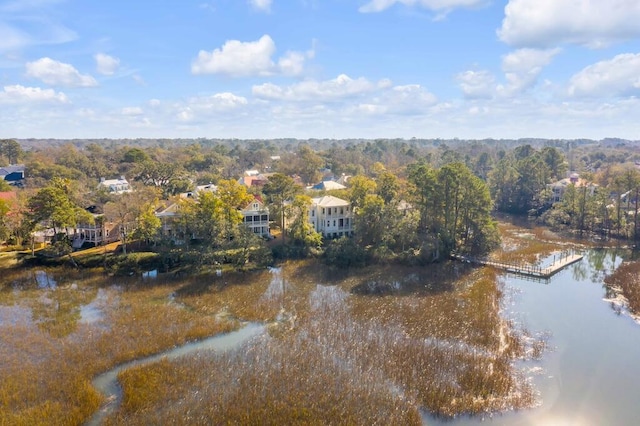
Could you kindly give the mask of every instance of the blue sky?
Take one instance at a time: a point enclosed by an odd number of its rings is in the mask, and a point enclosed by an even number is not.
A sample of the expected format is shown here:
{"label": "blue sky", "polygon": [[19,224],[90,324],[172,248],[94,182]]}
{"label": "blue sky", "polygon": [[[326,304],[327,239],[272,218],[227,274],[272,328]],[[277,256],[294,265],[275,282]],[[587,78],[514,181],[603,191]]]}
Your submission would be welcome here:
{"label": "blue sky", "polygon": [[515,138],[526,137],[567,138],[640,137],[640,0],[195,0],[173,1],[0,0],[0,138],[135,138],[139,137],[276,138]]}

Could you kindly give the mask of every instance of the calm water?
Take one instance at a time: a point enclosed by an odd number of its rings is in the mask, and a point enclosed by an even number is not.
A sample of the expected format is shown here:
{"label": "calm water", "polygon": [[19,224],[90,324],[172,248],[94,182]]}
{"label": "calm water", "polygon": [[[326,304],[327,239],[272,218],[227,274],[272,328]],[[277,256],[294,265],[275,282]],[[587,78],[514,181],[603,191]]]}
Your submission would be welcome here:
{"label": "calm water", "polygon": [[530,374],[535,385],[540,392],[541,406],[533,409],[493,416],[484,420],[464,418],[446,421],[427,418],[427,424],[455,426],[462,425],[571,425],[575,426],[628,425],[640,425],[640,325],[624,313],[619,314],[606,299],[606,292],[601,281],[621,263],[622,258],[612,251],[600,250],[589,250],[582,261],[562,271],[545,283],[536,282],[511,275],[504,275],[509,301],[505,307],[506,313],[524,324],[532,332],[550,332],[549,349],[540,362],[527,362],[523,366]]}

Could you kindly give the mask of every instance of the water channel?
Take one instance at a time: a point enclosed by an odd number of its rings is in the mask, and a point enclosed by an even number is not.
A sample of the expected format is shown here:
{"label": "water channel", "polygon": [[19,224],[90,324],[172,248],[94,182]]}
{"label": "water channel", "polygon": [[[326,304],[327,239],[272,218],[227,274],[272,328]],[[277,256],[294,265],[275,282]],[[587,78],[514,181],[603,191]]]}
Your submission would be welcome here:
{"label": "water channel", "polygon": [[602,281],[622,262],[621,253],[611,250],[586,250],[582,261],[568,267],[547,281],[537,281],[509,274],[503,275],[508,301],[505,307],[505,314],[518,320],[533,332],[549,332],[549,347],[540,362],[528,362],[521,366],[530,373],[533,382],[540,393],[541,405],[533,409],[497,415],[483,419],[463,417],[447,421],[427,417],[424,422],[429,425],[465,426],[470,425],[568,425],[579,426],[614,425],[636,425],[640,423],[638,404],[640,396],[640,325],[608,297]]}
{"label": "water channel", "polygon": [[195,342],[189,343],[161,353],[148,357],[128,362],[120,365],[96,377],[92,382],[93,386],[105,396],[107,402],[99,410],[85,425],[90,426],[98,426],[111,414],[117,411],[122,401],[123,393],[118,381],[118,374],[123,371],[134,367],[146,365],[162,360],[160,359],[174,360],[180,357],[193,354],[199,351],[210,351],[221,352],[237,348],[243,343],[264,330],[264,325],[249,323],[239,330]]}

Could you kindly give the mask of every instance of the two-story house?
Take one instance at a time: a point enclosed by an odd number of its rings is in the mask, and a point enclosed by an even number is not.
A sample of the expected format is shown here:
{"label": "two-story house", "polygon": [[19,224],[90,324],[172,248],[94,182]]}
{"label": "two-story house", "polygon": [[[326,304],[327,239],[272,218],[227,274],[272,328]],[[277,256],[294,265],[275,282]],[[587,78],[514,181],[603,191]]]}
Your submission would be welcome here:
{"label": "two-story house", "polygon": [[254,234],[267,238],[270,236],[269,217],[269,212],[260,196],[254,196],[254,199],[250,201],[246,207],[240,210],[243,216],[243,224],[249,228]]}
{"label": "two-story house", "polygon": [[[242,222],[253,233],[262,237],[268,238],[270,236],[269,213],[268,209],[262,200],[259,196],[255,196],[244,208],[239,209],[243,217]],[[178,224],[178,220],[181,216],[179,203],[172,203],[164,209],[155,213],[161,222],[161,231],[163,235],[169,238],[178,244],[183,243],[186,237],[183,230]],[[197,203],[197,196],[183,198],[193,198]],[[198,238],[193,235],[189,238]]]}
{"label": "two-story house", "polygon": [[593,196],[597,185],[579,177],[579,173],[571,173],[569,177],[547,185],[547,188],[551,191],[550,202],[553,204],[561,201],[568,187],[573,186],[577,188],[582,188],[587,190],[588,195]]}
{"label": "two-story house", "polygon": [[351,236],[353,233],[353,210],[349,202],[333,196],[322,196],[324,197],[313,198],[308,213],[308,218],[314,229],[318,232],[325,238],[336,238],[344,236]]}

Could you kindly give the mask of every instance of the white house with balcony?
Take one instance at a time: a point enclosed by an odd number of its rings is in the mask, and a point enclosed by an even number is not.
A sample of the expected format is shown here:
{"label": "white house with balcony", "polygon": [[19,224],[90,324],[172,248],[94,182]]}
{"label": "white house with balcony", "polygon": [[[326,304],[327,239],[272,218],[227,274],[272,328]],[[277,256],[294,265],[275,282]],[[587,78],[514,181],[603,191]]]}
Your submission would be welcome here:
{"label": "white house with balcony", "polygon": [[267,238],[270,236],[269,218],[269,212],[260,196],[254,196],[253,200],[249,202],[247,206],[241,210],[243,217],[243,224],[255,234]]}
{"label": "white house with balcony", "polygon": [[84,247],[94,247],[114,242],[120,240],[120,225],[113,222],[105,222],[103,215],[94,215],[95,219],[96,219],[94,224],[83,223],[76,226],[72,241],[72,249],[80,249]]}
{"label": "white house with balcony", "polygon": [[351,236],[353,233],[353,210],[349,202],[333,196],[322,196],[324,197],[313,198],[308,213],[308,218],[314,229],[318,232],[325,238],[338,238],[344,236]]}

